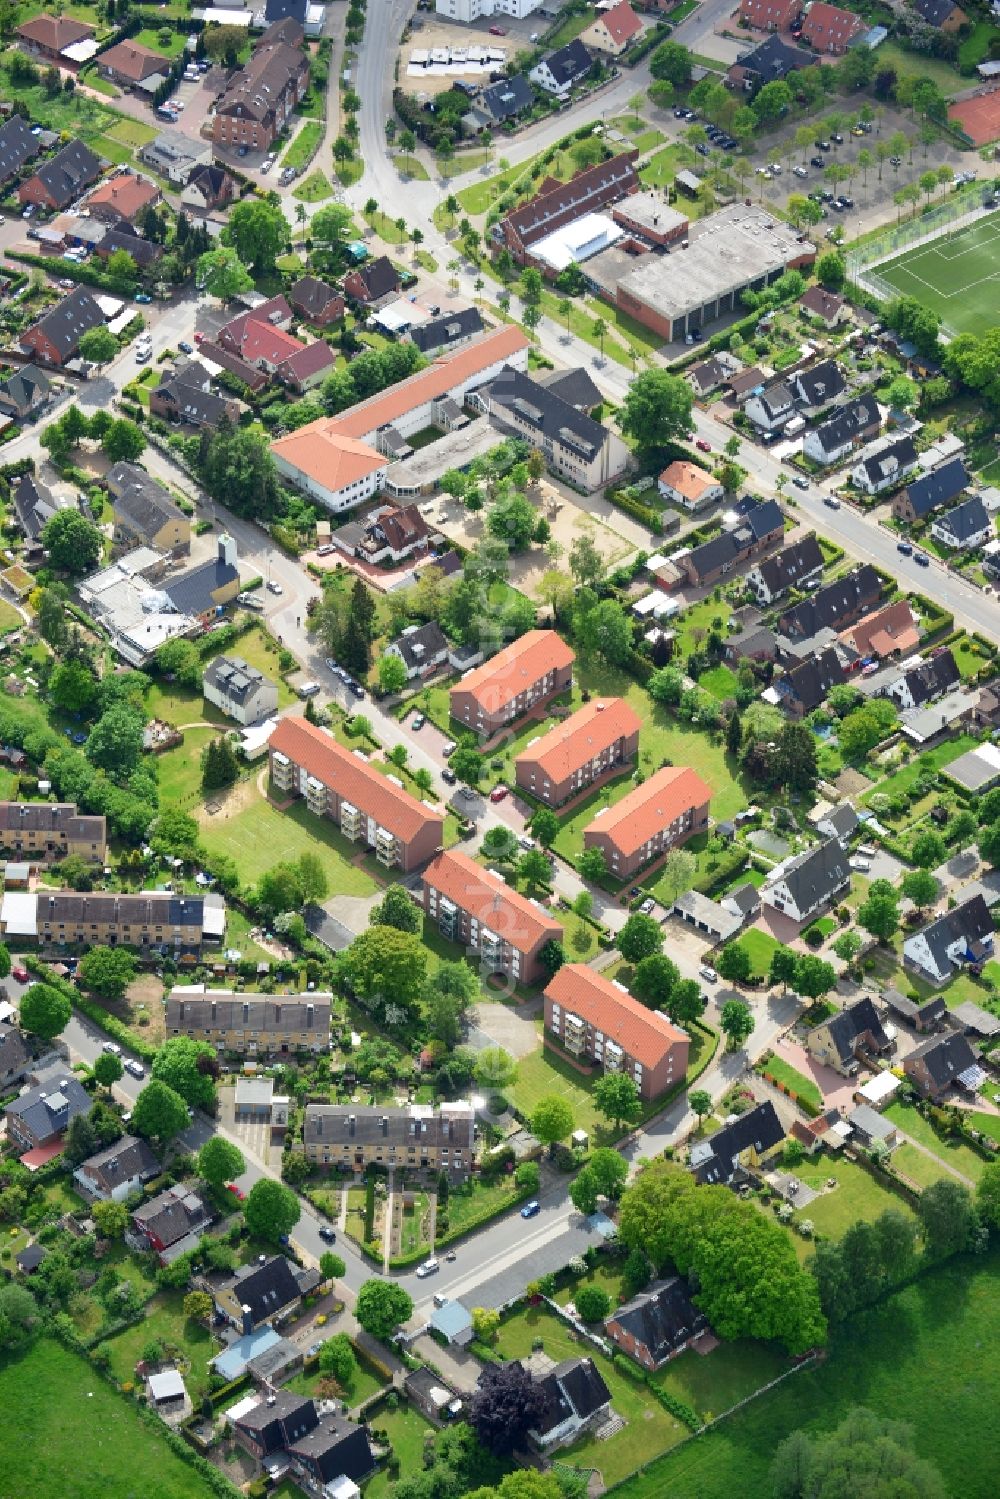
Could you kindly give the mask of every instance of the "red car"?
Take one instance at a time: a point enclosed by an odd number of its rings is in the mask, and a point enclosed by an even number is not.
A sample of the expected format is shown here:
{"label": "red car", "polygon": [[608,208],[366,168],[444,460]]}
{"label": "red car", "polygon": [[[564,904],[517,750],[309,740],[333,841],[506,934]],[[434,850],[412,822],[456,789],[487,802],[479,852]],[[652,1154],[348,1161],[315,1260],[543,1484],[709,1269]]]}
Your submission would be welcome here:
{"label": "red car", "polygon": [[204,341],[205,335],[200,332],[195,332],[193,336],[196,343],[200,343]]}
{"label": "red car", "polygon": [[25,967],[21,966],[16,966],[11,969],[13,979],[20,983],[28,983],[30,975]]}
{"label": "red car", "polygon": [[491,802],[497,803],[505,799],[508,794],[508,788],[504,785],[498,785],[490,792],[490,798]]}
{"label": "red car", "polygon": [[506,30],[499,26],[494,25],[494,26],[489,27],[489,34],[496,36],[506,36]]}
{"label": "red car", "polygon": [[227,1184],[226,1190],[233,1194],[239,1202],[245,1201],[245,1194],[235,1183]]}
{"label": "red car", "polygon": [[711,452],[711,446],[709,442],[703,439],[698,439],[696,442],[696,446],[698,450],[708,453]]}

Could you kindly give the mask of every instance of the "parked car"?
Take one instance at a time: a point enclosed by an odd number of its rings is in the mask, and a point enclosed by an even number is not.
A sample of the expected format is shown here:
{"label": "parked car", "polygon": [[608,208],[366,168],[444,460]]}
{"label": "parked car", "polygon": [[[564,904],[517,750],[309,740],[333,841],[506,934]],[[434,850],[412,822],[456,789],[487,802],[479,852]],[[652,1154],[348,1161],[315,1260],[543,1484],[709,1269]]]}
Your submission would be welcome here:
{"label": "parked car", "polygon": [[809,479],[801,475],[795,475],[792,480],[793,485],[801,490],[806,491],[809,489]]}
{"label": "parked car", "polygon": [[457,777],[454,771],[449,768],[444,768],[441,773],[443,781],[449,785],[453,785],[457,782]]}
{"label": "parked car", "polygon": [[535,840],[525,833],[518,836],[518,845],[523,849],[527,851],[535,849]]}
{"label": "parked car", "polygon": [[439,1271],[440,1267],[440,1263],[436,1258],[432,1257],[419,1265],[416,1270],[416,1274],[418,1278],[425,1278]]}
{"label": "parked car", "polygon": [[718,975],[714,969],[706,965],[703,965],[698,968],[699,975],[705,982],[715,984],[718,980]]}
{"label": "parked car", "polygon": [[524,1219],[532,1218],[540,1213],[540,1202],[537,1200],[532,1200],[526,1204],[520,1211],[520,1215]]}
{"label": "parked car", "polygon": [[829,508],[836,510],[840,508],[841,502],[835,495],[828,495],[824,497],[824,504]]}
{"label": "parked car", "polygon": [[838,132],[833,132],[831,138],[832,142],[837,145],[843,144],[844,139],[843,135]]}
{"label": "parked car", "polygon": [[496,785],[490,793],[490,801],[494,803],[499,803],[507,797],[508,793],[508,788],[504,785]]}
{"label": "parked car", "polygon": [[900,540],[897,544],[897,550],[902,554],[907,556],[911,555],[913,550],[912,543],[906,540]]}
{"label": "parked car", "polygon": [[120,1056],[121,1052],[121,1046],[110,1040],[102,1043],[102,1051],[111,1055]]}
{"label": "parked car", "polygon": [[325,1224],[320,1226],[318,1231],[321,1238],[326,1242],[331,1244],[336,1242],[336,1233],[334,1229],[328,1225]]}
{"label": "parked car", "polygon": [[825,152],[829,152],[831,149],[831,145],[829,140],[817,139],[814,143],[818,150]]}
{"label": "parked car", "polygon": [[416,731],[420,730],[424,725],[426,721],[425,717],[422,713],[418,713],[412,716],[410,724],[411,728]]}
{"label": "parked car", "polygon": [[653,911],[655,907],[655,903],[654,899],[650,897],[643,901],[639,908],[640,914],[646,915],[650,915]]}
{"label": "parked car", "polygon": [[807,178],[808,174],[806,168],[801,165],[796,165],[793,169],[793,175],[799,178]]}
{"label": "parked car", "polygon": [[814,156],[810,160],[810,164],[815,168],[822,169],[825,165],[822,157]]}
{"label": "parked car", "polygon": [[24,984],[29,983],[29,971],[22,965],[17,965],[12,968],[12,977],[18,982]]}
{"label": "parked car", "polygon": [[928,554],[919,551],[914,554],[914,560],[918,566],[925,567],[929,567],[930,560]]}
{"label": "parked car", "polygon": [[324,544],[317,549],[317,556],[327,556],[334,552],[335,548],[333,544]]}
{"label": "parked car", "polygon": [[456,741],[452,740],[447,740],[443,746],[442,751],[443,755],[447,760],[452,755],[457,747]]}
{"label": "parked car", "polygon": [[695,445],[698,450],[707,453],[711,452],[711,445],[706,439],[698,439]]}
{"label": "parked car", "polygon": [[266,585],[268,591],[277,596],[281,596],[283,592],[282,585],[273,579],[268,579]]}
{"label": "parked car", "polygon": [[142,292],[136,294],[134,299],[137,304],[144,305],[151,304],[152,300],[151,296]]}
{"label": "parked car", "polygon": [[489,34],[495,36],[506,36],[506,29],[496,25],[488,27]]}
{"label": "parked car", "polygon": [[135,1059],[129,1058],[124,1061],[123,1066],[125,1071],[135,1078],[140,1079],[144,1077],[145,1073],[143,1065]]}

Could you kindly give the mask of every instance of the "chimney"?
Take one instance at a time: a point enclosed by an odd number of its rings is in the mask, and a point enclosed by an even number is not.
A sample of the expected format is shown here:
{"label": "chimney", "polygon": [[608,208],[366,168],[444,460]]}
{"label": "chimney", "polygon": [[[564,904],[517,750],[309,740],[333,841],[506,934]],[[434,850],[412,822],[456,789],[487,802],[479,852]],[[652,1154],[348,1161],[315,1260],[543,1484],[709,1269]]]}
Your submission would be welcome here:
{"label": "chimney", "polygon": [[244,1304],[241,1307],[241,1331],[244,1336],[253,1331],[253,1323],[251,1309],[248,1305]]}
{"label": "chimney", "polygon": [[218,540],[218,560],[235,567],[237,563],[237,548],[235,540],[227,533],[223,533]]}

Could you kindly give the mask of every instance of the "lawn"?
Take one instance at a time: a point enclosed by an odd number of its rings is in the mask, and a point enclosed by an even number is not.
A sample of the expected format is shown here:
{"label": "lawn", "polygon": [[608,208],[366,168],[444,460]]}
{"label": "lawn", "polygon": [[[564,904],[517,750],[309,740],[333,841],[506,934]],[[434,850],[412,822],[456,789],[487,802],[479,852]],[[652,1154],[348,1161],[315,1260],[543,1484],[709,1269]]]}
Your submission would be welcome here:
{"label": "lawn", "polygon": [[127,1329],[109,1342],[112,1371],[121,1382],[133,1379],[135,1364],[141,1360],[143,1349],[151,1342],[158,1341],[170,1355],[179,1354],[188,1390],[196,1404],[208,1388],[210,1373],[208,1362],[217,1350],[207,1327],[184,1316],[182,1305],[183,1293],[178,1291],[159,1294],[147,1306],[143,1321]]}
{"label": "lawn", "polygon": [[299,800],[282,812],[256,795],[234,818],[218,819],[205,814],[202,819],[202,838],[210,852],[230,855],[236,860],[243,881],[251,885],[277,862],[296,860],[305,851],[316,853],[322,862],[333,892],[353,896],[368,896],[376,893],[377,885],[364,871],[352,862],[361,850],[346,840],[329,819],[315,816]]}
{"label": "lawn", "polygon": [[767,932],[754,928],[744,933],[739,939],[740,946],[750,954],[754,976],[760,978],[766,977],[773,953],[781,944]]}
{"label": "lawn", "polygon": [[914,1145],[907,1142],[896,1148],[892,1157],[894,1166],[901,1176],[918,1189],[923,1189],[945,1179],[954,1180],[944,1166],[936,1157],[930,1157],[917,1149]]}
{"label": "lawn", "polygon": [[155,1492],[157,1499],[208,1499],[208,1487],[156,1434],[141,1423],[132,1403],[121,1397],[82,1359],[48,1337],[41,1337],[20,1357],[6,1356],[0,1367],[0,1396],[8,1432],[17,1435],[0,1443],[0,1494],[46,1499],[133,1499]]}
{"label": "lawn", "polygon": [[861,1167],[843,1156],[824,1153],[821,1159],[815,1162],[806,1162],[794,1169],[794,1174],[807,1185],[821,1190],[828,1179],[836,1179],[838,1186],[817,1198],[797,1214],[798,1218],[812,1220],[818,1233],[832,1239],[839,1239],[856,1221],[872,1221],[890,1208],[912,1217],[912,1211],[902,1198],[882,1185]]}
{"label": "lawn", "polygon": [[19,628],[24,622],[18,610],[6,600],[0,599],[0,635],[9,633]]}
{"label": "lawn", "polygon": [[958,1260],[929,1274],[871,1310],[857,1314],[832,1339],[825,1361],[794,1376],[694,1443],[688,1443],[622,1487],[615,1499],[660,1499],[667,1493],[702,1499],[771,1499],[770,1465],[777,1445],[793,1431],[828,1432],[859,1402],[886,1417],[904,1417],[912,1427],[917,1454],[936,1463],[949,1489],[959,1474],[962,1499],[994,1499],[996,1488],[995,1408],[1000,1397],[1000,1299],[996,1295],[1000,1248],[983,1257]]}
{"label": "lawn", "polygon": [[665,147],[656,153],[645,167],[640,172],[640,179],[646,188],[664,188],[672,184],[678,171],[690,167],[698,159],[691,147],[681,144],[673,144]]}
{"label": "lawn", "polygon": [[[522,181],[526,183],[530,180],[530,169],[538,158],[535,157],[484,180],[466,187],[457,195],[462,211],[473,216],[486,213],[489,208],[513,183]],[[483,152],[482,160],[473,164],[482,165],[486,158]],[[466,161],[472,160],[468,155],[460,159]],[[462,169],[469,170],[469,166]]]}
{"label": "lawn", "polygon": [[209,741],[219,736],[220,730],[207,727],[186,730],[182,744],[156,757],[161,805],[176,805],[190,811],[201,798],[200,773],[200,758]]}
{"label": "lawn", "polygon": [[[366,1362],[358,1359],[353,1377],[343,1387],[343,1396],[349,1407],[353,1408],[365,1402],[384,1388],[385,1383]],[[306,1395],[314,1394],[316,1385],[323,1376],[316,1370],[301,1372],[290,1381],[287,1387],[293,1391]]]}
{"label": "lawn", "polygon": [[307,119],[302,126],[281,158],[281,167],[292,167],[300,169],[307,165],[314,155],[323,138],[325,126],[323,121]]}
{"label": "lawn", "polygon": [[964,753],[978,746],[979,740],[971,734],[961,734],[915,757],[905,766],[864,793],[861,799],[866,804],[876,792],[891,796],[908,791],[924,770],[940,770]]}
{"label": "lawn", "polygon": [[726,665],[720,665],[700,675],[698,679],[698,685],[707,692],[722,700],[734,697],[737,685],[737,677]]}
{"label": "lawn", "polygon": [[[399,1459],[400,1469],[398,1477],[419,1474],[423,1467],[424,1438],[435,1429],[409,1404],[402,1404],[395,1410],[384,1408],[371,1418],[371,1428],[386,1432],[394,1454]],[[391,1478],[383,1465],[365,1486],[365,1499],[387,1499],[395,1487],[396,1480]]]}
{"label": "lawn", "polygon": [[[136,33],[134,39],[136,43],[172,60],[181,55],[185,48],[186,38],[184,34],[171,28],[168,39],[161,38],[160,33],[157,29],[147,29],[140,30]],[[164,28],[164,37],[166,37],[166,28]]]}
{"label": "lawn", "polygon": [[121,116],[105,132],[108,137],[122,144],[138,148],[149,143],[156,136],[157,131],[154,127],[128,117]]}
{"label": "lawn", "polygon": [[[446,1238],[449,1242],[479,1225],[489,1216],[496,1216],[514,1206],[522,1194],[515,1184],[512,1176],[502,1176],[495,1180],[487,1181],[478,1176],[450,1190],[447,1207],[449,1222]],[[438,1242],[443,1242],[446,1237],[442,1235]]]}
{"label": "lawn", "polygon": [[324,173],[320,170],[316,169],[293,189],[293,196],[298,200],[311,203],[323,201],[333,195],[333,189]]}
{"label": "lawn", "polygon": [[761,1066],[764,1071],[806,1104],[818,1111],[822,1108],[823,1102],[822,1094],[816,1084],[780,1057],[773,1056]]}
{"label": "lawn", "polygon": [[403,154],[395,157],[394,161],[398,171],[412,180],[429,180],[429,175],[423,163],[415,156]]}
{"label": "lawn", "polygon": [[898,1128],[931,1151],[954,1170],[973,1181],[978,1181],[987,1163],[971,1147],[960,1141],[945,1140],[938,1136],[929,1122],[913,1106],[895,1101],[885,1110],[885,1114]]}
{"label": "lawn", "polygon": [[991,215],[951,234],[946,234],[911,249],[878,268],[878,275],[902,295],[912,296],[940,315],[944,325],[957,334],[995,324],[1000,318],[1000,288],[994,277],[1000,218]]}
{"label": "lawn", "polygon": [[593,20],[589,12],[585,10],[582,14],[568,15],[546,40],[546,48],[554,49],[565,45],[581,34]]}

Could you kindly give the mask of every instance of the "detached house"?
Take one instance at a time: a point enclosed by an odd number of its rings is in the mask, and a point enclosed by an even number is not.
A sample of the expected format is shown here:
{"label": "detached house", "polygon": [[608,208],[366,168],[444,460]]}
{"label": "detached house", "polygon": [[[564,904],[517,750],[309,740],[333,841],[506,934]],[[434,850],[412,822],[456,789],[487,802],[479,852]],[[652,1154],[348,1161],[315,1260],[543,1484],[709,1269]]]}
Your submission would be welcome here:
{"label": "detached house", "polygon": [[155,206],[160,200],[162,195],[159,188],[147,179],[126,172],[113,177],[96,187],[87,198],[85,205],[93,217],[113,226],[124,223],[131,225],[146,208]]}
{"label": "detached house", "polygon": [[677,1275],[666,1280],[654,1283],[612,1312],[605,1324],[605,1334],[620,1349],[648,1370],[657,1370],[693,1343],[708,1327],[707,1317],[693,1304],[688,1284]]}
{"label": "detached house", "polygon": [[618,58],[634,40],[643,34],[643,25],[627,0],[620,1],[605,10],[581,33],[580,40],[587,48],[604,56]]}
{"label": "detached house", "polygon": [[344,279],[344,290],[347,297],[368,307],[377,310],[398,296],[401,286],[400,275],[387,256],[381,256],[349,271]]}
{"label": "detached house", "polygon": [[311,275],[300,278],[294,285],[289,293],[289,299],[296,312],[308,323],[315,327],[325,327],[340,320],[344,316],[345,302],[340,292],[317,277]]}
{"label": "detached house", "polygon": [[19,1085],[26,1077],[31,1067],[32,1059],[31,1049],[24,1035],[16,1026],[0,1021],[0,1089],[6,1094]]}
{"label": "detached house", "polygon": [[955,33],[968,23],[968,14],[953,0],[912,0],[912,8],[928,26],[946,33]]}
{"label": "detached house", "polygon": [[282,1253],[267,1257],[263,1256],[237,1270],[230,1280],[213,1290],[216,1311],[241,1335],[248,1335],[259,1327],[280,1322],[298,1310],[303,1292],[300,1282],[301,1272]]}
{"label": "detached house", "polygon": [[805,1041],[806,1050],[820,1062],[849,1077],[857,1074],[860,1062],[889,1056],[894,1045],[871,998],[866,996],[838,1012],[808,1032]]}
{"label": "detached house", "polygon": [[843,296],[827,290],[817,283],[807,289],[799,299],[799,307],[811,317],[822,322],[829,332],[843,320],[847,312],[847,305]]}
{"label": "detached house", "polygon": [[102,77],[125,89],[141,88],[152,79],[159,81],[165,77],[170,66],[168,58],[130,39],[121,41],[101,54],[98,59],[98,69]]}
{"label": "detached house", "polygon": [[471,307],[451,310],[424,323],[411,326],[403,336],[412,343],[427,357],[435,357],[442,351],[448,352],[460,347],[484,331],[484,325],[479,308]]}
{"label": "detached house", "polygon": [[611,1394],[601,1374],[591,1358],[584,1356],[566,1358],[547,1372],[537,1383],[546,1398],[545,1409],[537,1427],[528,1433],[537,1445],[545,1451],[575,1441],[584,1431],[598,1424],[608,1416],[611,1404]]}
{"label": "detached house", "polygon": [[802,9],[802,0],[741,0],[739,11],[740,19],[755,30],[774,32],[788,32]]}
{"label": "detached house", "polygon": [[907,670],[889,686],[886,695],[902,709],[920,708],[960,683],[961,677],[955,658],[950,648],[945,648],[938,651],[930,658]]}
{"label": "detached house", "polygon": [[852,471],[851,478],[855,486],[867,494],[877,494],[895,486],[916,466],[917,456],[912,437],[902,436],[884,442],[876,448],[868,451],[862,456]]}
{"label": "detached house", "polygon": [[450,692],[450,712],[455,720],[487,739],[511,722],[571,687],[575,653],[555,631],[532,630],[465,675]]}
{"label": "detached house", "polygon": [[750,397],[744,407],[745,415],[760,429],[767,432],[776,431],[783,427],[795,413],[795,397],[789,384],[780,382]]}
{"label": "detached house", "polygon": [[994,535],[991,519],[980,496],[974,495],[932,522],[931,535],[942,544],[954,550],[976,550]]}
{"label": "detached house", "polygon": [[692,768],[668,766],[657,771],[615,804],[601,808],[583,831],[584,848],[600,848],[604,853],[609,871],[619,880],[631,879],[643,867],[708,827],[711,789]]}
{"label": "detached house", "polygon": [[957,457],[910,484],[894,498],[891,507],[894,518],[911,523],[927,519],[933,511],[955,500],[969,484],[969,476],[961,458]]}
{"label": "detached house", "polygon": [[850,871],[847,853],[837,839],[832,839],[813,847],[777,866],[760,892],[762,903],[779,911],[801,925],[816,916],[850,886]]}
{"label": "detached house", "polygon": [[87,1197],[97,1200],[123,1202],[134,1192],[141,1191],[144,1184],[157,1176],[162,1169],[158,1159],[145,1141],[127,1134],[121,1139],[83,1162],[74,1172],[74,1180]]}
{"label": "detached house", "polygon": [[29,364],[24,366],[0,383],[0,413],[19,421],[23,422],[40,413],[48,403],[52,392],[52,384],[44,372]]}
{"label": "detached house", "polygon": [[945,1095],[953,1085],[973,1093],[986,1076],[971,1045],[965,1036],[957,1032],[929,1038],[921,1043],[903,1059],[903,1070],[905,1075],[923,1097],[937,1100]]}
{"label": "detached house", "polygon": [[846,384],[842,371],[834,360],[828,359],[791,377],[790,383],[800,410],[807,415],[814,415],[829,405],[846,390]]}
{"label": "detached house", "polygon": [[689,512],[696,512],[724,497],[723,486],[708,472],[696,464],[683,460],[675,460],[662,471],[658,480],[658,490],[663,499]]}
{"label": "detached house", "polygon": [[15,27],[15,33],[22,45],[22,49],[33,56],[44,59],[59,66],[76,68],[77,61],[66,56],[67,49],[75,47],[82,43],[89,43],[95,34],[94,26],[65,15],[55,15],[44,13],[33,17]]}
{"label": "detached house", "polygon": [[517,892],[493,872],[477,864],[465,854],[455,849],[438,853],[423,873],[424,910],[445,937],[478,955],[483,971],[503,974],[528,987],[540,983],[547,971],[539,956],[549,941],[562,941],[563,927],[541,905]]}
{"label": "detached house", "polygon": [[719,1130],[707,1140],[700,1140],[691,1147],[689,1154],[689,1166],[698,1181],[704,1185],[730,1185],[745,1179],[748,1168],[756,1168],[785,1139],[785,1130],[772,1103],[767,1101],[750,1110]]}
{"label": "detached house", "polygon": [[73,1118],[89,1112],[93,1100],[66,1064],[57,1064],[42,1074],[35,1074],[38,1078],[37,1084],[8,1103],[4,1109],[7,1137],[22,1151],[44,1150],[54,1146],[61,1149],[60,1143]]}
{"label": "detached house", "polygon": [[663,1012],[650,1009],[632,997],[624,988],[584,964],[566,963],[557,971],[545,989],[544,1023],[546,1043],[569,1056],[576,1066],[608,1072],[620,1072],[632,1079],[644,1101],[655,1098],[686,1077],[690,1042],[687,1033],[672,1023]]}
{"label": "detached house", "polygon": [[545,734],[530,741],[515,761],[517,785],[549,806],[561,806],[594,782],[634,761],[637,756],[641,721],[623,698],[592,700]]}
{"label": "detached house", "polygon": [[583,82],[589,75],[593,66],[593,58],[582,41],[578,37],[552,53],[535,67],[530,70],[529,79],[546,92],[560,99],[566,99],[574,87]]}
{"label": "detached house", "polygon": [[450,648],[447,638],[436,621],[430,621],[422,626],[408,626],[398,638],[386,647],[386,653],[394,655],[404,663],[408,682],[438,669],[447,662]]}
{"label": "detached house", "polygon": [[193,214],[205,215],[229,205],[236,195],[236,183],[234,178],[222,168],[213,164],[205,164],[195,168],[189,177],[181,195],[182,207]]}
{"label": "detached house", "polygon": [[756,596],[758,604],[770,605],[791,587],[800,588],[822,571],[824,564],[823,555],[814,532],[810,532],[803,538],[756,565],[746,576],[747,585]]}
{"label": "detached house", "polygon": [[162,1264],[168,1264],[181,1255],[196,1247],[202,1235],[214,1220],[216,1215],[196,1190],[182,1183],[166,1189],[136,1209],[132,1215],[132,1225],[136,1237],[157,1254]]}
{"label": "detached house", "polygon": [[0,185],[6,184],[30,160],[39,152],[39,143],[19,114],[14,114],[0,128]]}
{"label": "detached house", "polygon": [[803,454],[815,462],[826,466],[839,461],[855,448],[877,436],[881,427],[881,418],[877,401],[873,395],[865,394],[843,405],[824,421],[807,432],[803,440]]}
{"label": "detached house", "polygon": [[846,674],[839,655],[834,648],[827,649],[809,657],[776,681],[774,685],[784,709],[794,719],[799,720],[821,705],[832,688],[844,682]]}
{"label": "detached house", "polygon": [[241,725],[255,724],[277,713],[279,699],[277,682],[264,676],[257,668],[251,666],[239,656],[219,656],[212,660],[203,672],[203,691],[205,699]]}
{"label": "detached house", "polygon": [[977,973],[993,953],[993,923],[989,908],[981,895],[977,894],[936,919],[918,933],[906,939],[903,945],[904,966],[935,987],[947,982],[957,970],[966,967]]}

